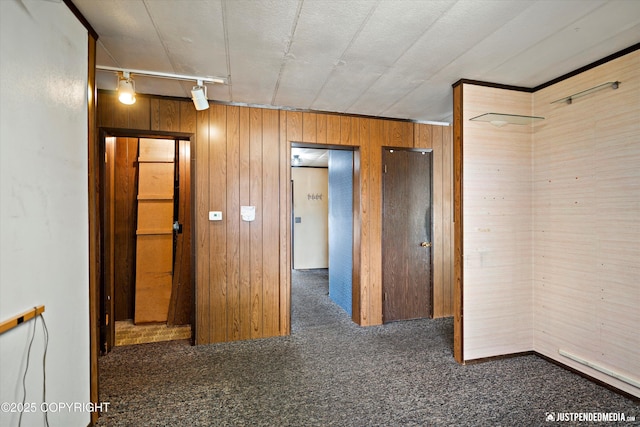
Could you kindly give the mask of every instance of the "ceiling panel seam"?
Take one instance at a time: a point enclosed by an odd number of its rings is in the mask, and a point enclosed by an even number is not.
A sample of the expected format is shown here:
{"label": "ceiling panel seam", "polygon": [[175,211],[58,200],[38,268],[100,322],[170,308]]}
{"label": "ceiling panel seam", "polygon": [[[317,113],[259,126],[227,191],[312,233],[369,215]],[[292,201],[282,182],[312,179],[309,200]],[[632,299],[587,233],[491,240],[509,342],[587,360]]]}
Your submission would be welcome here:
{"label": "ceiling panel seam", "polygon": [[524,13],[532,7],[531,5],[516,14],[507,21],[503,23],[491,32],[471,46],[470,46],[463,52],[451,60],[427,77],[424,81],[408,90],[406,93],[399,98],[378,114],[383,115],[400,103],[408,96],[418,90],[423,86],[434,80],[440,73],[467,53],[473,51],[478,45],[491,36],[502,29],[507,23],[512,21]]}
{"label": "ceiling panel seam", "polygon": [[502,29],[507,23],[512,21],[524,13],[532,7],[532,4],[509,19],[509,21],[503,23],[491,32],[471,46],[444,65],[430,75],[426,76],[425,80],[410,89],[403,95],[385,109],[378,114],[383,115],[400,103],[408,96],[430,82],[448,67],[469,52],[473,51],[478,45],[491,36]]}
{"label": "ceiling panel seam", "polygon": [[[524,55],[528,55],[528,52],[532,49],[557,35],[558,31],[556,31],[539,40],[535,43],[529,46],[525,49],[520,49],[516,54],[511,56],[501,63],[497,65],[492,69],[488,71],[490,73],[498,69],[508,62],[520,56]],[[594,9],[591,9],[579,17],[574,20],[569,24],[564,27],[563,26],[563,30],[574,25],[577,22],[583,19],[588,15],[601,8],[605,5],[603,4],[598,7]]]}
{"label": "ceiling panel seam", "polygon": [[290,33],[289,39],[285,48],[283,55],[277,80],[276,81],[273,92],[271,102],[272,105],[276,105],[276,99],[280,84],[281,79],[288,60],[290,50],[293,43],[300,16],[302,11],[304,0],[299,0],[297,9]]}
{"label": "ceiling panel seam", "polygon": [[97,40],[98,44],[102,47],[104,51],[109,57],[117,67],[121,67],[121,64],[115,59],[111,53],[106,47],[100,39]]}
{"label": "ceiling panel seam", "polygon": [[[407,45],[405,49],[400,52],[393,62],[390,68],[392,68],[417,42],[423,38],[426,33],[442,19],[458,2],[454,2],[435,20],[428,26],[424,30],[420,35],[415,38],[413,42]],[[359,102],[362,97],[368,90],[364,90],[358,97],[344,110],[349,111],[353,106]],[[385,74],[383,72],[370,86],[370,87],[375,85]],[[389,107],[379,112],[375,115],[381,116],[385,110],[386,111],[391,107]],[[406,96],[404,94],[403,98]]]}
{"label": "ceiling panel seam", "polygon": [[[155,20],[150,11],[148,4],[148,0],[143,0],[143,4],[151,22],[153,26],[157,36],[162,46],[168,60],[171,65],[173,73],[177,73],[176,65],[173,60],[170,54],[166,44],[157,25]],[[187,97],[190,97],[186,90],[184,89],[184,85],[180,84],[181,89],[182,89]]]}
{"label": "ceiling panel seam", "polygon": [[511,22],[520,16],[533,7],[533,3],[531,5],[521,11],[511,18],[506,22],[501,23],[500,26],[495,29],[489,34],[488,33],[485,37],[478,41],[445,65],[441,67],[422,83],[417,88],[430,81],[435,77],[439,75],[442,71],[461,57],[474,50],[477,46],[483,42],[488,38],[492,36],[504,28],[507,24]]}
{"label": "ceiling panel seam", "polygon": [[347,53],[365,28],[371,17],[377,8],[381,0],[377,0],[377,1],[370,10],[366,17],[363,20],[361,24],[342,53],[338,60],[333,66],[327,77],[317,92],[309,107],[313,106],[324,89],[326,85],[333,76],[337,68],[340,64],[344,63],[344,59]]}
{"label": "ceiling panel seam", "polygon": [[233,102],[232,84],[231,75],[231,69],[230,50],[229,43],[228,26],[227,17],[226,0],[220,0],[221,4],[222,18],[222,22],[224,38],[224,42],[226,66],[227,70],[227,82],[228,98]]}

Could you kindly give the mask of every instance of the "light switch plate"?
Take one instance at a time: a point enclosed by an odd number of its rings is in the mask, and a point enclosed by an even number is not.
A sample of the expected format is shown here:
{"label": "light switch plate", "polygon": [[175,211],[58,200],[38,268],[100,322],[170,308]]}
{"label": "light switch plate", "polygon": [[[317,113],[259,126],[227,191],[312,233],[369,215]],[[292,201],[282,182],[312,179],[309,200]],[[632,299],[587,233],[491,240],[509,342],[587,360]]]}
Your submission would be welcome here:
{"label": "light switch plate", "polygon": [[247,221],[250,222],[255,220],[255,206],[241,206],[241,217],[243,221]]}
{"label": "light switch plate", "polygon": [[222,212],[220,211],[210,211],[209,214],[209,220],[212,221],[221,221],[222,219]]}

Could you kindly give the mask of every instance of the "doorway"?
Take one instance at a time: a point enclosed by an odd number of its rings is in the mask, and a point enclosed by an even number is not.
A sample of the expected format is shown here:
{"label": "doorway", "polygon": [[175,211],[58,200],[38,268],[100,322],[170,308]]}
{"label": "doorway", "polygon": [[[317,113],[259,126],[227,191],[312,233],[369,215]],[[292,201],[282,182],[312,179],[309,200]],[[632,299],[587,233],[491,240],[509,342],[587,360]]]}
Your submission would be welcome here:
{"label": "doorway", "polygon": [[383,323],[432,317],[432,216],[431,199],[432,159],[431,152],[427,150],[418,150],[383,148],[383,223],[382,227]]}
{"label": "doorway", "polygon": [[[103,354],[111,350],[112,346],[175,339],[192,339],[192,334],[193,293],[191,241],[192,232],[191,221],[191,136],[162,134],[152,135],[116,130],[102,129],[99,137],[105,160],[100,172],[101,233],[100,328],[100,347]],[[162,182],[162,188],[155,187],[158,182]]]}
{"label": "doorway", "polygon": [[[291,279],[301,278],[305,273],[305,269],[312,268],[324,270],[328,283],[328,297],[335,304],[343,309],[353,321],[357,321],[359,314],[359,275],[354,267],[354,259],[359,259],[359,248],[355,243],[354,226],[359,218],[359,207],[355,201],[360,199],[354,195],[359,194],[359,183],[354,174],[358,153],[351,147],[338,147],[315,145],[305,145],[293,143],[291,151],[292,202],[291,206],[292,248],[292,267],[295,273]],[[301,259],[315,258],[318,262],[311,267],[301,261]],[[309,208],[313,208],[316,214],[308,214]],[[313,253],[321,255],[313,257]]]}

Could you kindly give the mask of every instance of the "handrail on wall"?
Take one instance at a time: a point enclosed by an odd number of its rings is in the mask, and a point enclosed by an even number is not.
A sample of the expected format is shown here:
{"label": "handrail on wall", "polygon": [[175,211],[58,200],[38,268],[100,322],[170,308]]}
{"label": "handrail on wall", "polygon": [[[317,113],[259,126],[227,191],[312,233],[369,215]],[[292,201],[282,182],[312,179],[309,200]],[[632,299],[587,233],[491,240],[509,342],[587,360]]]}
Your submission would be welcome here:
{"label": "handrail on wall", "polygon": [[15,316],[11,318],[0,323],[0,335],[27,321],[40,315],[45,311],[45,305],[40,305],[29,310],[21,314]]}

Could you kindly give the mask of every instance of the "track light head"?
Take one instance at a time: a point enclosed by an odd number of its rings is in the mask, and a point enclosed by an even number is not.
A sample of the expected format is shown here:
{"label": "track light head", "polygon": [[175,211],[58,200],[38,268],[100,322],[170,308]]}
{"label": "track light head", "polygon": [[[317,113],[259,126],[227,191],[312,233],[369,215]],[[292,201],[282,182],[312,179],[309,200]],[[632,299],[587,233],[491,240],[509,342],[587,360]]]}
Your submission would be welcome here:
{"label": "track light head", "polygon": [[197,86],[193,86],[191,92],[192,96],[192,100],[197,111],[209,109],[209,105],[207,95],[207,89],[204,85],[202,80],[197,80]]}
{"label": "track light head", "polygon": [[196,81],[197,85],[192,87],[192,100],[196,110],[205,110],[209,108],[209,104],[207,94],[207,89],[205,82],[211,84],[229,84],[228,78],[216,77],[201,77],[177,74],[143,70],[131,69],[125,69],[114,67],[97,65],[96,68],[98,70],[118,73],[118,80],[117,87],[118,97],[121,103],[130,105],[136,103],[135,94],[135,84],[131,74],[185,81]]}
{"label": "track light head", "polygon": [[136,102],[134,81],[130,76],[129,72],[124,71],[118,81],[118,98],[120,102],[127,105],[131,105]]}

